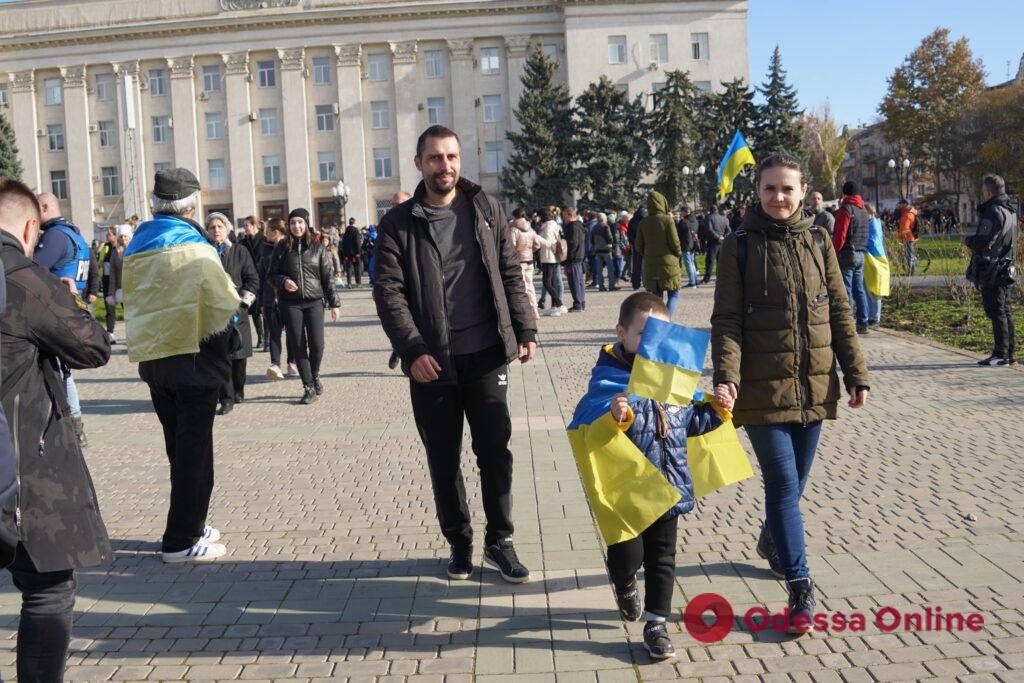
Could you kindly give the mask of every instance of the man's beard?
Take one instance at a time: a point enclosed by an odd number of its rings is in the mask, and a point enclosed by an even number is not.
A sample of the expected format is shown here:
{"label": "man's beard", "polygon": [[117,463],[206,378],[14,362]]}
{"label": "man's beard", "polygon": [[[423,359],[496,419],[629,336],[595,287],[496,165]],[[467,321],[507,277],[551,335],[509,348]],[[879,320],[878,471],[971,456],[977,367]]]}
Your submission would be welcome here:
{"label": "man's beard", "polygon": [[445,185],[443,179],[446,174],[439,174],[432,176],[426,180],[427,187],[433,192],[437,194],[445,194],[451,191],[455,186],[459,178],[458,174],[454,174],[450,185]]}

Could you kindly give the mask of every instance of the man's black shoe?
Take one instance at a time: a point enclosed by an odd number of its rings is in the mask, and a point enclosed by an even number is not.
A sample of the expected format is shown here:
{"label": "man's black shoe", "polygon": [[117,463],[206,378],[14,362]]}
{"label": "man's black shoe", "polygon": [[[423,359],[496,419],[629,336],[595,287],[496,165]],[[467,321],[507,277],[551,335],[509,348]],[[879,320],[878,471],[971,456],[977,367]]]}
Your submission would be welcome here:
{"label": "man's black shoe", "polygon": [[319,377],[314,377],[314,390],[317,396],[323,395],[324,388],[322,383]]}
{"label": "man's black shoe", "polygon": [[770,571],[777,579],[784,579],[785,575],[782,571],[781,566],[776,547],[765,523],[762,522],[761,532],[757,543],[756,550],[758,556],[768,561]]}
{"label": "man's black shoe", "polygon": [[869,335],[869,328],[867,324],[859,324],[859,322],[856,326],[856,330],[857,334],[862,335]]}
{"label": "man's black shoe", "polygon": [[399,356],[397,352],[393,350],[390,356],[388,363],[388,369],[394,370],[398,366],[399,362]]}
{"label": "man's black shoe", "polygon": [[607,288],[603,286],[599,286],[601,287],[598,287],[598,291],[602,292],[607,291]]}
{"label": "man's black shoe", "polygon": [[1016,364],[1016,360],[1012,358],[1008,359],[1001,359],[998,363],[998,365],[1007,365],[1012,366]]}
{"label": "man's black shoe", "polygon": [[574,305],[567,310],[571,313],[576,312],[581,312],[584,310],[583,307]]}
{"label": "man's black shoe", "polygon": [[224,400],[216,412],[216,414],[221,416],[229,414],[233,409],[234,405],[233,401],[228,400]]}
{"label": "man's black shoe", "polygon": [[464,548],[452,548],[449,561],[447,568],[447,575],[450,580],[465,580],[470,578],[473,570],[472,555],[472,546],[468,546]]}
{"label": "man's black shoe", "polygon": [[234,401],[236,403],[240,403],[244,402],[244,393],[239,392],[235,394]]}
{"label": "man's black shoe", "polygon": [[615,595],[620,613],[625,620],[630,621],[637,621],[642,616],[643,610],[636,581],[635,578],[630,581],[629,585],[622,589],[615,588]]}
{"label": "man's black shoe", "polygon": [[1006,364],[1005,360],[998,356],[993,355],[985,359],[978,361],[978,365],[983,367],[988,366],[995,366],[1002,365]]}
{"label": "man's black shoe", "polygon": [[810,576],[787,581],[787,587],[789,591],[789,600],[788,604],[789,614],[788,633],[797,635],[806,633],[811,630],[815,606],[814,585]]}
{"label": "man's black shoe", "polygon": [[484,562],[498,570],[504,580],[511,583],[527,583],[530,578],[530,571],[519,561],[510,538],[500,540],[495,544],[486,546],[484,552]]}
{"label": "man's black shoe", "polygon": [[543,309],[545,308],[545,304],[544,300],[540,300],[537,305],[538,309]]}
{"label": "man's black shoe", "polygon": [[644,628],[643,634],[644,646],[652,658],[660,660],[670,658],[675,656],[675,650],[668,636],[667,631],[666,623],[658,621],[648,621]]}
{"label": "man's black shoe", "polygon": [[307,405],[311,404],[317,400],[317,394],[314,385],[304,386],[304,394],[300,400],[300,404]]}
{"label": "man's black shoe", "polygon": [[609,291],[617,291],[621,288],[618,286],[610,286],[609,289]]}

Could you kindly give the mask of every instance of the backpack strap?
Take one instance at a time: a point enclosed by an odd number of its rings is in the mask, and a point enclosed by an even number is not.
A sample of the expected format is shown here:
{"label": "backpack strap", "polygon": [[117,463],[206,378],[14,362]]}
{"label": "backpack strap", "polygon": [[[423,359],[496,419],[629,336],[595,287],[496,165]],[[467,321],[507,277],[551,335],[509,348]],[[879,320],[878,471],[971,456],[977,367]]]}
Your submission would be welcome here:
{"label": "backpack strap", "polygon": [[474,205],[481,214],[490,229],[494,230],[495,221],[492,208],[484,192],[480,190],[474,197]]}

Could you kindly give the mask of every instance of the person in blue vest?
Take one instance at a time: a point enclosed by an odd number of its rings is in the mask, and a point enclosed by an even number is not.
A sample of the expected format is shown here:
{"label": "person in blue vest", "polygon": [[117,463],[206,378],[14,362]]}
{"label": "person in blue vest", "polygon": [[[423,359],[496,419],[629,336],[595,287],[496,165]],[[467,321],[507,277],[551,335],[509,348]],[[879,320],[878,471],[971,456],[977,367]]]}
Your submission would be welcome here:
{"label": "person in blue vest", "polygon": [[[42,215],[41,234],[32,258],[35,262],[60,279],[73,281],[80,299],[89,300],[90,263],[93,258],[88,242],[82,237],[80,229],[62,216],[58,199],[53,193],[45,192],[38,195]],[[66,379],[67,397],[75,433],[81,446],[85,448],[88,444],[84,426],[78,393],[70,369],[65,367],[63,371]]]}

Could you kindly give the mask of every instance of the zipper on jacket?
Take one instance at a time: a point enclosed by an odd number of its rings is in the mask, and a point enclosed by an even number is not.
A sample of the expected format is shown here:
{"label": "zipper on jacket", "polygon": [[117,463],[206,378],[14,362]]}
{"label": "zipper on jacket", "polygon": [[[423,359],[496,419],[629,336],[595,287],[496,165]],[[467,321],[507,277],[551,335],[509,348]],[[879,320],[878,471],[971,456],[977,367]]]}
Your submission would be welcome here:
{"label": "zipper on jacket", "polygon": [[17,491],[16,489],[14,514],[15,524],[21,538],[21,515],[20,460],[19,427],[20,419],[20,393],[15,396],[14,402],[13,421],[13,432],[12,436],[15,458]]}
{"label": "zipper on jacket", "polygon": [[297,242],[298,248],[298,271],[300,294],[300,298],[305,302],[304,275],[303,268],[302,247],[303,243],[301,239]]}
{"label": "zipper on jacket", "polygon": [[44,454],[45,438],[52,412],[52,400],[47,409],[46,415],[43,423],[43,427],[39,437],[39,450],[38,454],[41,458]]}
{"label": "zipper on jacket", "polygon": [[809,342],[806,332],[806,321],[808,304],[802,269],[796,249],[796,243],[791,229],[787,228],[786,235],[787,254],[790,260],[795,277],[799,278],[799,282],[793,282],[797,285],[795,293],[796,301],[797,324],[799,328],[800,347],[798,348],[797,385],[802,424],[807,425],[807,405],[810,395],[809,383],[805,383],[806,374],[805,370],[809,371],[807,360],[809,353]]}

